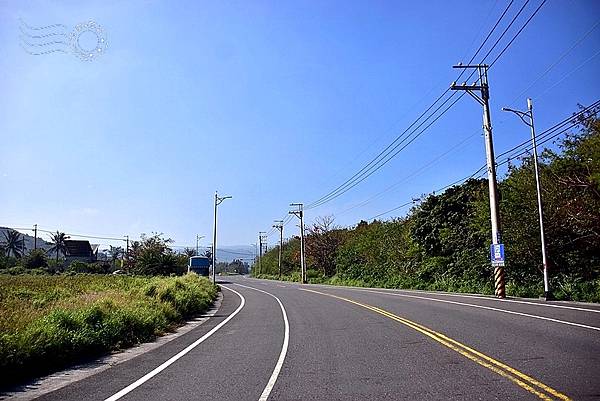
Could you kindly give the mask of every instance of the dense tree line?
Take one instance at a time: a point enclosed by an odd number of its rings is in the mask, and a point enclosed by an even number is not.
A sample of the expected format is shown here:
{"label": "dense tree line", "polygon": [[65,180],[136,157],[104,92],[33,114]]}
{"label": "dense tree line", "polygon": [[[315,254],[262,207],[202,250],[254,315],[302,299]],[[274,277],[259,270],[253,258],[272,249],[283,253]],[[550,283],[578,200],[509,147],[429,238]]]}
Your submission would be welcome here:
{"label": "dense tree line", "polygon": [[249,263],[245,262],[240,259],[235,259],[230,262],[217,262],[216,266],[216,270],[215,270],[217,274],[248,274],[249,270]]}
{"label": "dense tree line", "polygon": [[[471,179],[440,194],[429,195],[411,209],[407,216],[386,221],[361,222],[353,228],[336,228],[331,218],[319,218],[308,230],[306,241],[307,264],[311,280],[375,286],[493,293],[492,270],[489,259],[490,227],[487,182],[481,179]],[[557,152],[546,150],[541,154],[540,167],[551,288],[557,298],[600,301],[600,120],[589,117],[580,121],[582,129],[560,141]],[[514,296],[538,296],[543,292],[540,241],[533,160],[530,155],[510,165],[506,176],[499,182],[500,206],[503,239],[506,249],[507,294]],[[282,270],[284,276],[299,279],[299,238],[292,238],[284,244]],[[254,274],[278,275],[278,246],[263,255],[259,269],[256,264]]]}

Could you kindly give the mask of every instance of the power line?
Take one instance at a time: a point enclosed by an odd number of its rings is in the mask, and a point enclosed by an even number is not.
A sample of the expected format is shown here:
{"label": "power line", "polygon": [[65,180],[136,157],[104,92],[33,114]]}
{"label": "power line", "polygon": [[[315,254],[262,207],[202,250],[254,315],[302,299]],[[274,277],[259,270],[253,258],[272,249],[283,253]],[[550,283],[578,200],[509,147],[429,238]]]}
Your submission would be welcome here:
{"label": "power line", "polygon": [[[573,121],[587,113],[589,112],[588,119],[597,114],[599,110],[593,110],[600,106],[600,100],[598,100],[574,115],[570,116],[558,123],[542,132],[537,137],[543,139],[537,142],[538,146],[542,145],[575,127],[581,124],[579,121]],[[434,190],[432,193],[440,192],[455,185],[459,184],[475,177],[487,167],[484,165],[470,175],[466,177],[448,184],[441,188]],[[372,220],[405,207],[415,202],[415,199],[411,200],[377,215],[368,220]],[[499,166],[508,163],[510,160],[525,154],[531,151],[531,146],[525,148],[521,153],[508,157],[496,164]],[[529,142],[528,140],[502,153],[501,155],[505,155]],[[568,126],[564,127],[565,123],[571,122]]]}
{"label": "power line", "polygon": [[414,204],[414,201],[410,201],[398,206],[393,208],[377,215],[369,219],[369,220],[373,220],[379,217],[400,209],[405,207],[411,204]]}
{"label": "power line", "polygon": [[461,147],[471,139],[479,135],[479,130],[464,139],[449,149],[428,162],[407,176],[393,184],[376,194],[366,200],[352,206],[335,215],[339,216],[357,208],[364,206],[379,198],[383,195],[391,191],[396,188],[401,184],[407,181],[416,176],[428,168],[436,164],[440,160],[447,155],[453,151]]}
{"label": "power line", "polygon": [[595,58],[600,54],[600,50],[598,50],[598,51],[575,68],[566,74],[558,81],[538,95],[538,97],[546,93],[561,83],[567,78],[571,75],[576,72],[580,69],[586,64]]}
{"label": "power line", "polygon": [[216,248],[218,252],[230,254],[234,255],[249,256],[247,257],[253,256],[253,253],[249,252],[240,252],[232,251],[220,248]]}
{"label": "power line", "polygon": [[[314,208],[338,197],[363,181],[388,162],[411,143],[444,114],[449,108],[443,112],[408,143],[379,166],[369,169],[373,164],[377,165],[388,156],[403,143],[406,139],[398,143],[404,135],[439,102],[440,102],[451,89],[448,88],[412,123],[391,143],[365,166],[361,169],[353,176],[329,193],[308,205],[308,209]],[[511,0],[488,34],[474,54],[469,62],[472,62],[482,49],[505,16],[515,0]],[[452,93],[451,96],[435,109],[427,118],[414,128],[409,137],[440,110],[456,93]],[[286,226],[292,220],[288,219],[284,219],[283,225]],[[457,81],[465,73],[464,69],[459,75]],[[365,177],[365,169],[370,172]],[[273,233],[275,231],[270,231],[269,235]],[[464,95],[463,93],[457,100]],[[473,74],[472,72],[469,79]]]}
{"label": "power line", "polygon": [[[415,120],[398,136],[384,149],[367,164],[351,177],[342,184],[324,196],[306,206],[307,210],[320,205],[330,200],[329,198],[334,195],[351,183],[358,177],[362,176],[364,171],[368,170],[373,165],[379,163],[381,157],[385,157],[395,150],[398,143],[405,135],[408,131],[418,123],[420,119],[428,113],[449,91],[449,89],[447,89],[423,112],[419,116],[416,120]],[[452,96],[443,102],[441,106],[447,103],[452,97]],[[428,120],[426,119],[417,126],[417,129]],[[432,115],[440,109],[438,107],[432,114]],[[402,140],[399,145],[403,144]]]}
{"label": "power line", "polygon": [[[574,120],[582,116],[587,112],[599,106],[600,104],[600,100],[598,100],[574,114],[564,119],[537,135],[538,140],[543,140],[545,136],[550,134],[570,123]],[[508,154],[509,154],[523,146],[530,144],[530,140],[526,140],[496,156],[499,158]]]}
{"label": "power line", "polygon": [[[308,210],[329,201],[320,202],[329,195],[335,192],[362,172],[362,171],[373,163],[387,151],[409,130],[441,100],[450,90],[446,89],[415,121],[382,151],[365,166],[343,184],[332,191],[323,197],[306,206]],[[471,63],[476,57],[482,49],[489,39],[508,11],[515,0],[511,0],[498,19],[492,28],[471,58],[468,63]],[[454,96],[454,93],[443,103],[424,121],[414,129],[416,130],[430,118],[447,102]],[[459,80],[466,71],[462,69],[456,80]],[[498,41],[492,47],[490,51],[495,47]],[[472,72],[469,78],[474,74]],[[504,35],[504,32],[500,38]],[[486,55],[484,59],[488,56]]]}
{"label": "power line", "polygon": [[[544,140],[536,142],[538,146],[548,142],[553,139],[580,125],[579,121],[574,123],[567,127],[547,137]],[[527,146],[523,151],[519,153],[506,158],[502,161],[497,164],[502,165],[507,163],[511,160],[520,156],[527,154],[533,150],[532,146]],[[598,110],[590,113],[590,117],[598,115]]]}
{"label": "power line", "polygon": [[600,18],[594,25],[572,45],[556,60],[547,67],[545,71],[541,74],[526,88],[518,95],[515,97],[511,103],[513,103],[519,99],[541,79],[545,76],[557,65],[572,51],[582,43],[600,24]]}
{"label": "power line", "polygon": [[511,40],[505,47],[496,57],[489,66],[491,68],[504,53],[512,44],[525,28],[533,18],[539,11],[546,2],[548,0],[543,0],[542,2],[528,19],[518,32],[515,34]]}
{"label": "power line", "polygon": [[[342,184],[324,196],[306,206],[306,208],[311,209],[317,207],[334,199],[345,193],[363,181],[387,163],[411,143],[444,114],[447,112],[450,107],[456,103],[456,100],[420,132],[415,136],[404,146],[397,151],[395,150],[411,137],[411,135],[436,114],[455,94],[454,93],[435,109],[432,113],[413,129],[420,119],[422,119],[451,89],[446,89],[414,122],[389,145],[374,158],[365,166]],[[472,62],[496,29],[513,3],[512,0],[506,8],[492,29],[469,62]],[[520,14],[524,7],[522,7],[499,38],[490,49],[484,58],[485,59],[497,45],[504,35]],[[465,72],[464,69],[455,80],[459,80]],[[411,128],[413,130],[403,139],[402,139]],[[467,79],[470,79],[474,72],[472,72]],[[463,92],[459,99],[465,94]]]}
{"label": "power line", "polygon": [[[120,241],[127,241],[125,237],[118,237],[100,236],[92,235],[76,234],[72,233],[64,232],[65,235],[72,237],[85,238],[105,240]],[[37,231],[45,233],[54,234],[61,231],[55,229],[54,231],[45,229],[38,228]],[[12,228],[15,230],[30,231],[34,231],[34,228]]]}
{"label": "power line", "polygon": [[[392,149],[393,153],[388,152],[383,159],[382,159],[375,165],[369,168],[361,177],[354,180],[354,182],[348,184],[341,190],[318,203],[312,205],[307,209],[312,209],[330,201],[340,196],[365,180],[384,166],[419,137],[451,108],[465,95],[464,93],[459,96],[434,119],[419,132],[411,137],[407,136],[405,139]],[[449,100],[453,97],[451,96],[446,100]],[[409,138],[408,142],[404,143]],[[423,123],[427,121],[428,120],[424,120]],[[398,147],[403,144],[399,149]]]}
{"label": "power line", "polygon": [[[508,48],[520,34],[539,11],[546,1],[544,0],[537,8],[505,47],[492,62],[493,65]],[[569,49],[539,77],[534,81],[534,85],[542,77],[555,65],[562,60],[565,56],[588,36],[600,23],[598,20],[591,29],[586,32],[581,38],[577,40],[575,44]],[[500,36],[496,41],[488,53],[484,56],[484,60],[491,52],[510,28],[522,12],[529,1],[526,1]],[[381,192],[368,200],[343,211],[340,214],[369,203],[372,199],[376,198],[388,190]],[[486,39],[487,40],[500,21],[500,18]],[[594,58],[600,51],[584,62],[584,64]],[[512,3],[512,0],[509,5],[505,10],[502,16],[505,14]],[[477,51],[476,55],[483,46],[483,43]],[[524,144],[528,143],[530,141],[525,141]],[[557,82],[554,86],[562,81]],[[533,84],[528,87],[529,89]],[[580,65],[576,70],[580,68]]]}
{"label": "power line", "polygon": [[531,0],[526,0],[522,7],[519,10],[516,15],[515,15],[496,41],[488,51],[480,63],[481,64],[485,63],[484,62],[494,49],[496,47],[513,24],[518,18],[529,2]]}
{"label": "power line", "polygon": [[[322,205],[340,196],[359,184],[377,171],[386,164],[421,135],[434,123],[452,107],[464,94],[464,93],[454,102],[442,112],[422,130],[418,134],[412,135],[429,120],[450,101],[455,94],[454,93],[432,111],[420,124],[416,125],[419,121],[431,111],[445,96],[451,90],[448,88],[439,96],[435,100],[416,120],[383,150],[355,174],[333,190],[308,205],[305,209],[311,209]],[[511,0],[469,62],[470,64],[482,49],[505,16],[512,5],[514,1]],[[484,60],[489,56],[520,15],[530,0],[527,0],[485,55]],[[545,4],[546,0],[544,0],[494,60],[493,65],[512,44],[541,8]],[[457,81],[461,78],[465,71],[463,70],[456,79]],[[467,79],[468,80],[472,77],[475,72],[474,70]],[[408,144],[402,145],[408,140]],[[289,221],[285,222],[286,226]]]}

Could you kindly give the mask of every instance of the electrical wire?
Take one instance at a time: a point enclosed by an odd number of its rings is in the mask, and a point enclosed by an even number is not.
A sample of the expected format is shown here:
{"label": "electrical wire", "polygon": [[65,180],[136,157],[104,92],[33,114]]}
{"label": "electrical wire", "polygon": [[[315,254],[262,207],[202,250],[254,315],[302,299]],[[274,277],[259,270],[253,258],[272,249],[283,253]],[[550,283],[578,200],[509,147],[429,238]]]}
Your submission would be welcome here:
{"label": "electrical wire", "polygon": [[510,28],[516,21],[527,5],[528,4],[530,0],[526,0],[525,2],[519,10],[516,15],[515,14],[510,22],[501,34],[496,41],[488,51],[479,64],[483,64],[487,58],[499,43]]}
{"label": "electrical wire", "polygon": [[[345,193],[359,184],[377,171],[386,164],[421,135],[434,123],[450,109],[465,93],[461,94],[461,96],[441,113],[422,130],[418,134],[412,135],[439,111],[457,93],[455,92],[425,118],[420,124],[415,127],[416,124],[434,108],[434,106],[442,100],[451,89],[448,88],[405,130],[391,143],[366,165],[346,181],[336,188],[320,198],[308,204],[305,208],[306,211],[317,207],[329,202]],[[490,65],[490,68],[503,55],[529,23],[541,8],[545,4],[546,0],[544,0],[538,7],[525,23],[496,57]],[[487,42],[513,4],[513,0],[511,0],[471,59],[468,64],[472,62]],[[485,55],[482,62],[489,56],[520,15],[530,1],[527,0],[498,38]],[[467,70],[462,70],[456,80],[457,82]],[[469,80],[476,71],[474,69],[466,80]],[[401,145],[408,141],[404,146]]]}
{"label": "electrical wire", "polygon": [[[401,134],[389,145],[365,166],[342,184],[332,191],[315,201],[307,205],[306,210],[315,208],[329,202],[345,193],[363,181],[390,161],[394,157],[403,150],[444,114],[448,111],[448,107],[420,132],[411,138],[411,135],[437,113],[456,93],[456,91],[440,105],[426,118],[418,125],[414,128],[415,124],[429,112],[450,90],[449,87],[420,116]],[[511,1],[502,14],[490,32],[486,37],[469,62],[469,64],[473,61],[489,39],[512,5],[514,1]],[[521,13],[529,0],[525,4],[513,18],[507,27],[488,51],[484,57],[484,61],[494,49]],[[464,69],[455,80],[458,81],[466,71]],[[404,146],[401,145],[410,138],[409,142]],[[476,72],[473,70],[467,80]],[[404,137],[411,128],[412,130],[404,139]],[[464,97],[464,92],[459,98]],[[399,151],[395,150],[402,146]],[[455,100],[451,105],[456,104]]]}
{"label": "electrical wire", "polygon": [[[122,241],[126,242],[128,240],[123,237],[117,237],[101,236],[91,235],[77,234],[65,232],[62,234],[64,234],[70,237],[85,238],[105,240]],[[59,230],[54,231],[40,228],[37,228],[38,232],[54,234],[61,231],[57,231]],[[30,231],[35,231],[37,229],[32,228],[13,228],[13,230]]]}
{"label": "electrical wire", "polygon": [[[375,165],[370,168],[359,178],[350,183],[345,185],[343,189],[321,201],[320,202],[307,207],[306,209],[313,209],[338,197],[347,192],[365,180],[384,166],[425,132],[430,127],[452,108],[466,93],[463,93],[459,96],[434,119],[415,135],[407,137],[395,147],[392,149],[393,153],[388,152],[383,159],[380,160],[377,165]],[[447,100],[453,99],[451,95]],[[428,120],[424,120],[423,123],[427,121]],[[408,141],[404,143],[407,139]]]}
{"label": "electrical wire", "polygon": [[[576,120],[585,114],[587,119],[597,115],[600,110],[596,110],[600,105],[600,99],[577,113],[566,118],[560,122],[545,130],[536,136],[536,145],[539,146],[567,132],[582,123]],[[484,165],[470,175],[447,185],[432,192],[433,193],[440,192],[453,186],[469,180],[477,176],[482,170],[486,170],[487,165]],[[531,144],[523,149],[518,154],[507,157],[495,165],[499,166],[506,164],[515,158],[528,153],[533,149]],[[409,202],[404,203],[391,209],[377,215],[368,220],[372,220],[407,206],[416,201],[414,199]],[[531,142],[526,141],[500,154],[505,155]],[[565,122],[570,123],[565,126]]]}
{"label": "electrical wire", "polygon": [[419,174],[435,164],[444,157],[454,151],[460,148],[470,140],[481,134],[477,131],[464,139],[449,149],[428,162],[407,176],[384,189],[366,200],[352,206],[335,215],[340,216],[350,211],[368,204],[393,190],[399,186],[399,185],[408,181],[412,178],[419,175]]}
{"label": "electrical wire", "polygon": [[512,103],[516,102],[520,98],[544,77],[557,65],[586,39],[600,24],[600,18],[596,23],[577,40],[564,52],[563,52],[559,58],[549,65],[543,73],[539,75],[536,79],[513,99]]}
{"label": "electrical wire", "polygon": [[544,5],[547,1],[548,0],[543,0],[542,2],[527,20],[524,24],[504,48],[489,65],[489,68],[491,68],[513,43],[525,28],[540,10]]}
{"label": "electrical wire", "polygon": [[[596,107],[600,106],[600,100],[598,100],[593,103],[570,116],[562,120],[551,127],[540,133],[535,137],[538,139],[543,140],[545,135],[549,135],[578,118],[585,115],[589,111],[596,108]],[[509,154],[520,148],[529,144],[531,140],[525,140],[517,145],[497,155],[496,158],[500,158],[501,157]]]}
{"label": "electrical wire", "polygon": [[597,51],[597,52],[583,62],[564,76],[558,81],[538,95],[536,98],[546,93],[561,83],[567,78],[571,75],[576,72],[580,69],[586,64],[595,58],[600,54],[600,50]]}

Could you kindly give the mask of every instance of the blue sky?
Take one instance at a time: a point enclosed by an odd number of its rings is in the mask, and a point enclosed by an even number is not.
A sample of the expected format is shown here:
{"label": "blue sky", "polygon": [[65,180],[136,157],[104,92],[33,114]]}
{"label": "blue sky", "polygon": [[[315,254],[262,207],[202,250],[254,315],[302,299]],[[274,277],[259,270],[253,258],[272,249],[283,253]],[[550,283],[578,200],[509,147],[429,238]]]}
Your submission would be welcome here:
{"label": "blue sky", "polygon": [[[407,127],[458,75],[451,65],[468,60],[508,4],[508,0],[407,2],[275,1],[184,2],[150,1],[0,1],[0,136],[0,226],[22,227],[36,224],[45,229],[98,235],[138,237],[141,232],[163,232],[181,245],[195,245],[196,234],[206,235],[203,244],[211,243],[214,191],[234,197],[219,207],[219,244],[236,245],[255,243],[258,231],[269,231],[274,220],[286,216],[289,202],[312,202],[349,178]],[[499,111],[502,106],[524,109],[526,96],[533,97],[538,129],[543,130],[576,110],[577,103],[590,104],[600,96],[600,26],[541,78],[537,78],[600,20],[600,1],[549,0],[489,74],[495,148],[499,153],[528,138],[528,130],[515,117]],[[436,124],[377,173],[341,197],[306,213],[308,224],[317,216],[334,215],[338,225],[352,225],[470,174],[485,162],[480,106],[466,95]],[[71,28],[90,19],[103,26],[109,43],[106,53],[89,63],[68,54],[29,55],[19,46],[19,17],[32,27],[61,23]],[[401,180],[450,149],[455,149],[377,200],[345,213],[340,213]],[[542,0],[532,0],[498,48],[502,48]],[[516,0],[508,14],[511,18],[525,1]],[[286,236],[298,229],[289,223]],[[405,214],[404,209],[385,217]]]}

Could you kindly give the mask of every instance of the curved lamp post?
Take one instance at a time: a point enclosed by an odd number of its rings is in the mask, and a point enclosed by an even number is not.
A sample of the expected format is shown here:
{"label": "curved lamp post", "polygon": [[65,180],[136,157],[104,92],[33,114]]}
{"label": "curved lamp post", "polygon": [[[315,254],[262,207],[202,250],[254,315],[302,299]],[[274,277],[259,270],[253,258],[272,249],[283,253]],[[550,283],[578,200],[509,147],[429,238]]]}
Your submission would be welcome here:
{"label": "curved lamp post", "polygon": [[545,240],[545,235],[543,221],[543,213],[541,191],[541,186],[539,174],[538,160],[536,139],[532,106],[532,101],[529,97],[527,100],[528,108],[527,112],[506,108],[502,108],[502,111],[512,112],[518,116],[531,130],[531,137],[534,160],[534,166],[536,182],[537,199],[539,216],[539,220],[541,244],[544,284],[544,298],[547,300],[553,299],[549,288],[547,256]]}
{"label": "curved lamp post", "polygon": [[212,271],[212,280],[214,285],[216,282],[216,278],[215,274],[216,268],[216,262],[217,240],[217,207],[226,199],[230,199],[233,197],[231,196],[219,197],[217,192],[215,192],[214,216],[213,246],[212,259],[213,268]]}

